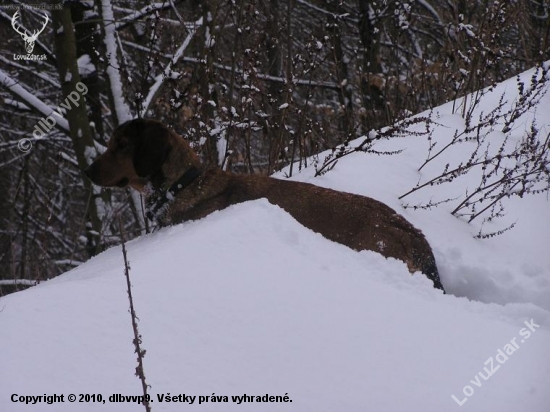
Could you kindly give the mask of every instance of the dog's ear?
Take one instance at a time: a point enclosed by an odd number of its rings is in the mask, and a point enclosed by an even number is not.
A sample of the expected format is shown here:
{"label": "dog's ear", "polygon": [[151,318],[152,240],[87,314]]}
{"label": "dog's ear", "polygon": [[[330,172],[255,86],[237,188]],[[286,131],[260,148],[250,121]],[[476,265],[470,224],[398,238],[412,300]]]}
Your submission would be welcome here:
{"label": "dog's ear", "polygon": [[158,122],[144,120],[136,121],[133,136],[133,162],[137,175],[141,177],[145,177],[162,178],[162,167],[168,155],[170,149],[169,140],[170,130]]}

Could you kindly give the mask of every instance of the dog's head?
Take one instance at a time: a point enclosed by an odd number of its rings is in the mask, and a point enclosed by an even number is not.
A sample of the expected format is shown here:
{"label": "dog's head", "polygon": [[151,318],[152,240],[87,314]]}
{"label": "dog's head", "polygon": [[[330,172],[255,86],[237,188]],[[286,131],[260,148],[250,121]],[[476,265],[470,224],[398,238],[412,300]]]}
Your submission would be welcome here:
{"label": "dog's head", "polygon": [[108,144],[107,150],[94,161],[84,172],[94,184],[105,187],[118,187],[122,188],[128,186],[141,191],[148,182],[163,180],[163,174],[162,167],[171,149],[171,139],[173,138],[171,130],[158,121],[145,119],[136,119],[126,122],[117,128]]}

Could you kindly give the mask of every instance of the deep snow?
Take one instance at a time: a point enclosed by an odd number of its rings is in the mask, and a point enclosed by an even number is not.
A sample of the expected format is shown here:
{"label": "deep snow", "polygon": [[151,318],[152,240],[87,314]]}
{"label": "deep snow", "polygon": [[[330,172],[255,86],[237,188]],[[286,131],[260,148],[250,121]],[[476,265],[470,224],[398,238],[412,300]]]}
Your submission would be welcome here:
{"label": "deep snow", "polygon": [[[144,236],[128,244],[134,295],[146,355],[145,370],[153,399],[152,411],[173,411],[188,407],[200,410],[347,411],[518,411],[547,412],[550,406],[550,260],[548,255],[550,210],[546,194],[510,202],[505,220],[518,222],[514,229],[490,240],[473,239],[478,228],[450,215],[448,204],[431,211],[404,210],[397,197],[438,167],[416,172],[428,149],[424,139],[413,137],[380,143],[380,148],[399,147],[404,153],[390,157],[352,155],[342,160],[333,172],[315,179],[311,168],[294,178],[320,185],[371,196],[387,203],[424,231],[433,248],[448,296],[434,289],[424,276],[410,276],[404,264],[371,252],[354,252],[302,227],[287,213],[263,200],[237,205],[196,222],[189,222]],[[142,387],[134,374],[136,365],[120,247],[114,247],[62,276],[32,288],[0,299],[0,411],[136,411],[142,407],[133,403],[109,403],[111,394],[139,395]],[[160,403],[156,395],[227,395],[229,403]],[[444,141],[461,123],[446,104],[437,110],[441,126],[435,135]],[[12,395],[64,395],[65,403],[26,405],[10,401]],[[231,395],[288,395],[293,403],[233,403]],[[101,394],[107,403],[68,403],[68,394]],[[549,96],[545,96],[536,115],[539,126],[550,130]],[[515,80],[501,84],[487,100],[487,108],[506,90],[512,100]],[[448,196],[461,188],[454,184],[421,194],[419,198]]]}

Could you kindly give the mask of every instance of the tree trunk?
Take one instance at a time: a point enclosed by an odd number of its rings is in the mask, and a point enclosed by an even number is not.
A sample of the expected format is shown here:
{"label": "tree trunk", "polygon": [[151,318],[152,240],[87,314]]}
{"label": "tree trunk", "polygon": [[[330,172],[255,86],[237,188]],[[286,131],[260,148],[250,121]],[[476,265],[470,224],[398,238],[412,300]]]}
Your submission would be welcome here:
{"label": "tree trunk", "polygon": [[95,136],[101,138],[105,135],[104,118],[102,111],[101,94],[105,92],[104,87],[105,83],[101,80],[98,69],[102,67],[101,56],[105,55],[104,48],[100,40],[101,38],[97,33],[97,16],[94,14],[86,14],[86,12],[90,12],[92,5],[86,2],[76,2],[71,4],[71,16],[74,23],[75,36],[76,40],[76,52],[78,57],[85,55],[89,56],[91,62],[96,69],[94,72],[83,75],[81,81],[88,87],[87,100],[89,110],[89,120],[94,123]]}
{"label": "tree trunk", "polygon": [[[363,97],[364,108],[372,115],[366,117],[377,118],[376,113],[384,110],[384,96],[380,80],[380,75],[382,71],[380,60],[380,29],[376,27],[375,7],[377,7],[377,2],[372,0],[359,0],[360,19],[359,20],[359,31],[361,42],[364,48],[363,61],[363,73],[361,79],[361,90]],[[366,129],[376,127],[376,124],[366,124]]]}
{"label": "tree trunk", "polygon": [[336,68],[336,79],[339,86],[338,95],[339,102],[342,112],[340,123],[340,129],[344,136],[346,141],[353,137],[355,128],[354,124],[353,101],[353,90],[348,68],[348,63],[350,59],[346,57],[343,45],[345,39],[341,32],[340,25],[339,16],[345,13],[341,2],[329,2],[328,9],[334,14],[329,19],[327,27],[330,27],[332,35],[333,50],[334,60]]}
{"label": "tree trunk", "polygon": [[[54,27],[54,38],[58,72],[62,87],[64,101],[71,105],[66,114],[70,130],[70,135],[80,171],[83,171],[91,162],[90,157],[95,155],[95,148],[86,108],[85,97],[79,90],[83,90],[81,86],[76,86],[81,82],[78,70],[76,50],[76,44],[70,9],[66,7],[60,10],[52,10],[52,16]],[[104,199],[98,196],[88,203],[87,216],[87,252],[91,257],[99,252],[99,237],[102,227],[100,212]],[[83,182],[88,192],[94,192],[90,182],[82,172]],[[76,93],[79,97],[75,104],[67,97],[71,95],[76,101]]]}

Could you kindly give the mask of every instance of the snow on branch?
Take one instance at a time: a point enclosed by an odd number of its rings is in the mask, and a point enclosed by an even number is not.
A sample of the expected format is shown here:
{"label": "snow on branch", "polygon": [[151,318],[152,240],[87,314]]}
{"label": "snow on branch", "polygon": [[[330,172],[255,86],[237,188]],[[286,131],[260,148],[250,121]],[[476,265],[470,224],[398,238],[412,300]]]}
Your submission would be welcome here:
{"label": "snow on branch", "polygon": [[141,117],[144,117],[152,102],[166,78],[170,76],[172,66],[176,64],[183,55],[199,27],[203,24],[203,20],[201,16],[190,28],[190,31],[182,44],[174,54],[170,62],[167,64],[162,73],[155,77],[155,83],[151,87],[147,96],[143,104],[143,107],[141,111]]}
{"label": "snow on branch", "polygon": [[[292,81],[294,85],[304,86],[326,88],[336,90],[340,90],[342,86],[334,82],[299,79],[294,78]],[[254,71],[254,76],[259,79],[278,83],[287,84],[287,78],[276,76],[255,72]],[[218,69],[231,72],[232,71],[240,75],[244,75],[244,71],[238,68],[233,68],[230,66],[217,63],[212,63],[212,66]],[[150,48],[128,41],[122,40],[123,44],[130,47],[147,52],[153,52]],[[205,64],[205,60],[193,57],[182,57],[181,60],[185,62],[197,64]],[[171,59],[173,56],[163,53],[158,54],[165,58]]]}
{"label": "snow on branch", "polygon": [[30,107],[44,115],[44,117],[53,116],[57,126],[67,132],[69,132],[69,125],[67,120],[59,115],[58,111],[55,111],[45,103],[33,94],[29,92],[2,70],[0,68],[0,84],[7,89],[20,100]]}
{"label": "snow on branch", "polygon": [[47,82],[57,89],[61,89],[61,85],[54,79],[47,74],[39,71],[37,71],[35,67],[26,66],[19,64],[12,60],[7,59],[3,56],[0,56],[0,62],[4,63],[13,67],[20,71],[24,71],[28,73],[38,77],[43,80]]}
{"label": "snow on branch", "polygon": [[162,3],[156,3],[148,5],[137,11],[132,11],[132,13],[128,15],[121,19],[115,24],[116,30],[119,30],[147,15],[152,14],[156,11],[166,9],[171,7],[170,2],[164,2]]}
{"label": "snow on branch", "polygon": [[22,285],[33,286],[37,284],[37,281],[33,280],[25,279],[4,279],[0,280],[0,286],[5,285]]}
{"label": "snow on branch", "polygon": [[[349,13],[345,13],[340,15],[324,9],[304,0],[297,0],[297,3],[301,4],[316,11],[330,16],[336,19],[343,18],[349,18]],[[352,20],[354,19],[349,19]]]}
{"label": "snow on branch", "polygon": [[431,5],[430,3],[425,0],[418,0],[419,5],[426,9],[430,14],[434,17],[438,24],[443,25],[445,25],[444,24],[441,18],[437,12]]}
{"label": "snow on branch", "polygon": [[106,48],[108,63],[106,71],[109,78],[112,96],[115,107],[115,112],[119,125],[132,118],[130,109],[124,99],[122,92],[122,82],[120,77],[119,68],[120,67],[117,55],[118,51],[116,37],[116,29],[111,0],[101,0],[102,8],[102,16],[104,23],[104,30],[105,32],[104,41]]}

